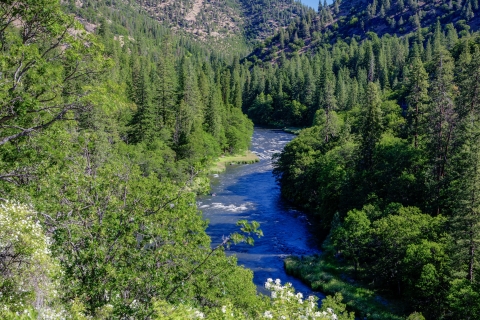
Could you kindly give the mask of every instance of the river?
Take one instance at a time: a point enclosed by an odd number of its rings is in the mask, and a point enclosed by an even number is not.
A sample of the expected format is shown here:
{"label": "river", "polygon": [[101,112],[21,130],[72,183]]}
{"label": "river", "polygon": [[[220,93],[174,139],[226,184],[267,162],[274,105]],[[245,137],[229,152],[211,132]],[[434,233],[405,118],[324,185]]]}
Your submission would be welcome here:
{"label": "river", "polygon": [[[209,220],[209,226],[206,231],[212,239],[212,246],[222,242],[222,237],[239,230],[235,223],[240,219],[253,220],[260,222],[264,237],[255,240],[255,246],[243,244],[232,246],[226,254],[235,254],[238,259],[238,263],[252,270],[254,274],[254,282],[257,286],[259,292],[265,292],[263,285],[267,278],[281,279],[282,283],[291,282],[296,290],[306,295],[312,294],[312,290],[299,280],[286,274],[283,264],[283,258],[289,255],[308,255],[319,253],[312,233],[313,229],[305,213],[296,210],[283,201],[280,195],[280,189],[272,173],[272,155],[282,150],[286,143],[293,139],[294,135],[278,130],[255,128],[252,140],[251,150],[259,156],[260,162],[254,164],[227,166],[226,172],[211,177],[212,195],[199,197],[198,206],[203,213],[204,218]],[[323,298],[323,294],[315,293],[318,297]]]}

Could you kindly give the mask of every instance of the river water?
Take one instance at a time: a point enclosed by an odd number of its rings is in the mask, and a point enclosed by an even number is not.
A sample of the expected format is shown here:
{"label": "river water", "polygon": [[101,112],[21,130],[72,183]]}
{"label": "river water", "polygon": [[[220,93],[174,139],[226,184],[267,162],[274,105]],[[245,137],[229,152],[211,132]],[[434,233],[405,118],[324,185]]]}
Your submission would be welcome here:
{"label": "river water", "polygon": [[[313,229],[305,214],[291,207],[281,199],[279,186],[272,173],[272,155],[282,150],[286,143],[293,139],[294,135],[278,130],[255,128],[252,140],[251,150],[259,156],[260,162],[254,164],[227,166],[226,172],[211,177],[212,195],[199,197],[198,206],[203,213],[204,218],[209,220],[209,226],[206,231],[212,239],[212,247],[222,242],[222,237],[239,230],[235,223],[241,219],[260,222],[264,235],[261,239],[255,239],[255,246],[243,244],[232,246],[226,254],[235,254],[238,259],[238,264],[250,269],[254,272],[254,282],[257,286],[259,292],[265,292],[263,286],[267,278],[281,279],[282,283],[291,282],[296,290],[306,295],[312,294],[311,289],[299,280],[286,274],[283,265],[283,259],[289,255],[308,255],[319,253],[312,234]],[[313,293],[322,298],[321,293]]]}

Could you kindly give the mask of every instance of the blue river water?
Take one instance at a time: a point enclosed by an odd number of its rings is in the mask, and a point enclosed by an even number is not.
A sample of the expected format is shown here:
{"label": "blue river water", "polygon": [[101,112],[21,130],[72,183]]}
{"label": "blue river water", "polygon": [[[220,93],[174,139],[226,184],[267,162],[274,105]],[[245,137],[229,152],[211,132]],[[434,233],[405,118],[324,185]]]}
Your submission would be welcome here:
{"label": "blue river water", "polygon": [[[272,173],[272,155],[281,151],[287,142],[293,139],[294,135],[278,130],[255,128],[252,140],[251,151],[258,155],[260,162],[253,164],[228,166],[226,172],[219,174],[212,175],[211,179],[212,195],[198,197],[198,207],[203,213],[204,218],[209,220],[209,226],[206,231],[212,239],[213,246],[222,242],[222,237],[239,230],[235,223],[241,219],[260,222],[264,237],[255,240],[255,246],[243,244],[232,246],[226,254],[235,254],[238,259],[238,264],[252,270],[254,274],[254,282],[257,286],[259,292],[265,293],[263,286],[267,278],[280,279],[282,283],[291,282],[297,291],[307,295],[312,294],[311,289],[299,280],[286,274],[283,264],[283,259],[290,255],[311,255],[319,252],[312,234],[313,228],[306,215],[290,206],[281,198],[279,186]],[[312,293],[321,298],[325,297],[320,293]]]}

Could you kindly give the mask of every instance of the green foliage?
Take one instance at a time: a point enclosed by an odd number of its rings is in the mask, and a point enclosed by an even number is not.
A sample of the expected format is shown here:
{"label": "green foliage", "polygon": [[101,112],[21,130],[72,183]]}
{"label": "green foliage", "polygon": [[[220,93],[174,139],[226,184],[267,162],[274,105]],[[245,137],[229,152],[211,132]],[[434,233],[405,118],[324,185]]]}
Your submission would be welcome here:
{"label": "green foliage", "polygon": [[[421,31],[401,39],[388,36],[378,37],[372,32],[361,44],[352,38],[346,43],[339,39],[330,46],[324,45],[311,57],[293,57],[272,67],[264,66],[264,76],[275,87],[272,91],[260,83],[255,91],[272,96],[273,104],[279,100],[284,107],[297,100],[296,82],[306,81],[310,72],[314,78],[313,100],[305,100],[304,119],[311,119],[312,126],[303,130],[276,158],[274,172],[281,184],[283,196],[310,212],[323,229],[317,236],[334,247],[324,255],[345,263],[350,278],[402,301],[407,305],[400,313],[405,315],[420,310],[426,319],[449,318],[456,312],[463,314],[467,304],[477,302],[478,283],[475,277],[479,270],[477,249],[479,236],[477,207],[478,171],[478,56],[478,33],[459,38],[453,26],[448,24],[444,33],[437,23],[428,35]],[[309,281],[312,285],[332,293],[338,288],[326,277]],[[302,277],[309,278],[308,272],[316,269],[317,261],[302,267]],[[289,120],[277,118],[273,109],[269,123]],[[281,82],[268,79],[270,75],[281,77]],[[308,97],[310,87],[306,85],[302,93]],[[462,298],[453,288],[465,293]],[[252,73],[257,77],[258,69],[253,68]]]}
{"label": "green foliage", "polygon": [[[83,32],[73,18],[63,13],[58,5],[57,1],[44,0],[40,1],[23,1],[16,5],[11,1],[1,2],[0,13],[3,17],[0,26],[0,46],[2,50],[0,61],[2,68],[2,80],[0,87],[1,115],[2,131],[0,137],[0,146],[51,126],[54,122],[66,118],[74,111],[88,110],[88,92],[85,86],[94,82],[94,76],[102,72],[110,63],[101,56],[101,47],[94,38]],[[14,21],[21,21],[17,26]]]}
{"label": "green foliage", "polygon": [[60,272],[57,260],[51,257],[50,252],[49,239],[45,236],[39,221],[39,215],[27,206],[18,204],[14,202],[4,201],[0,207],[0,270],[1,274],[0,287],[0,317],[8,319],[13,319],[19,316],[25,319],[42,318],[54,318],[61,317],[64,312],[59,303],[59,296],[57,279]]}
{"label": "green foliage", "polygon": [[[461,4],[375,1],[357,9],[354,1],[320,6],[318,14],[292,1],[268,1],[268,12],[256,10],[267,1],[241,2],[250,12],[246,37],[263,37],[264,30],[286,26],[255,49],[251,57],[240,62],[237,54],[245,52],[245,41],[221,35],[218,44],[229,52],[217,54],[211,47],[216,38],[211,32],[228,33],[229,26],[211,24],[212,9],[195,15],[192,1],[169,2],[64,1],[64,9],[76,14],[76,18],[62,12],[62,7],[54,0],[0,2],[0,69],[0,197],[30,204],[32,208],[6,201],[0,209],[1,317],[26,319],[55,317],[90,318],[255,318],[272,316],[353,319],[345,308],[354,308],[362,316],[396,319],[376,298],[377,292],[402,300],[401,309],[395,312],[412,318],[479,318],[478,246],[480,234],[478,214],[479,166],[479,35],[470,33],[467,22],[474,24],[477,0]],[[207,170],[219,155],[243,153],[248,147],[254,124],[241,111],[260,124],[280,126],[309,126],[276,157],[275,171],[284,196],[312,212],[324,229],[318,234],[330,245],[321,260],[288,260],[287,269],[310,281],[312,287],[344,294],[327,298],[319,311],[314,300],[302,300],[289,285],[280,286],[286,296],[279,300],[257,297],[251,272],[237,266],[235,257],[226,257],[224,247],[242,242],[253,244],[253,237],[263,235],[257,222],[238,221],[239,230],[213,249],[205,231],[206,225],[195,205],[195,193],[207,190]],[[159,3],[169,24],[186,21],[185,33],[206,26],[208,34],[197,44],[189,34],[172,33],[149,16],[157,16]],[[218,5],[217,23],[228,13],[236,24],[241,9],[236,1],[205,3],[205,8]],[[411,34],[377,37],[374,22],[388,20],[395,32]],[[445,25],[460,11],[465,20]],[[439,11],[445,12],[440,21],[433,22]],[[348,281],[371,286],[368,290]],[[274,61],[258,60],[266,54]],[[301,55],[314,47],[311,55]],[[86,32],[76,20],[84,22]]]}
{"label": "green foliage", "polygon": [[271,298],[265,297],[259,300],[254,314],[249,314],[243,309],[239,309],[231,304],[226,304],[221,307],[213,307],[208,309],[203,312],[186,304],[171,305],[164,301],[155,301],[155,319],[199,319],[203,318],[212,319],[253,319],[264,318],[271,319],[275,318],[296,319],[300,318],[324,320],[353,320],[355,315],[351,312],[347,312],[344,303],[342,303],[343,298],[341,294],[335,294],[335,296],[329,296],[322,300],[320,309],[318,306],[318,298],[314,296],[310,296],[305,299],[301,293],[295,293],[295,290],[289,282],[282,286],[280,279],[267,279],[265,286],[271,293]]}
{"label": "green foliage", "polygon": [[298,277],[307,283],[315,290],[332,295],[341,294],[348,310],[354,311],[357,317],[367,316],[373,319],[402,319],[401,314],[401,304],[392,299],[386,300],[380,297],[378,292],[371,288],[367,288],[367,284],[356,283],[347,277],[352,270],[347,266],[341,264],[332,257],[323,254],[322,256],[300,257],[290,257],[285,260],[285,266],[287,273]]}
{"label": "green foliage", "polygon": [[[197,210],[193,190],[205,189],[206,170],[219,155],[228,152],[242,152],[248,148],[253,124],[221,92],[231,92],[235,103],[244,80],[240,75],[239,66],[231,68],[217,58],[205,59],[199,47],[188,52],[179,38],[162,36],[157,47],[153,35],[135,28],[135,40],[129,40],[126,33],[121,44],[113,33],[118,26],[118,20],[110,24],[104,19],[98,37],[80,29],[74,18],[63,13],[57,1],[37,1],[3,2],[0,6],[2,21],[0,62],[3,70],[0,91],[2,106],[0,137],[1,197],[31,204],[32,209],[8,203],[2,207],[1,250],[3,250],[1,292],[3,317],[46,318],[58,313],[75,318],[148,318],[153,314],[155,300],[178,305],[186,301],[200,309],[228,305],[252,313],[258,300],[251,272],[237,266],[235,257],[227,257],[224,252],[226,244],[210,249],[210,240],[205,232],[206,224]],[[258,223],[239,221],[240,231],[229,237],[232,243],[245,242],[253,244],[253,237],[262,235]],[[91,8],[87,3],[80,13],[87,14]],[[51,243],[48,247],[44,231]]]}

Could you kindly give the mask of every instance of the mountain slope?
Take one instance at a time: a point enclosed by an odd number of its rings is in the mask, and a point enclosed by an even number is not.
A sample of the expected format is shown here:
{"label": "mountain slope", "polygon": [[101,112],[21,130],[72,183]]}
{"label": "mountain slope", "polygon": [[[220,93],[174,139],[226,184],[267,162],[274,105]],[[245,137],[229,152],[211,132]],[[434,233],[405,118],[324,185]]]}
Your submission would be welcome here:
{"label": "mountain slope", "polygon": [[299,2],[291,0],[182,0],[178,1],[168,0],[136,0],[137,4],[147,11],[151,17],[177,30],[182,30],[192,34],[198,39],[205,41],[212,38],[219,39],[231,37],[246,36],[248,40],[263,39],[272,34],[276,29],[289,25],[295,18],[304,14],[310,10]]}
{"label": "mountain slope", "polygon": [[460,36],[480,29],[480,16],[478,0],[457,1],[445,0],[422,1],[412,0],[363,0],[341,1],[337,0],[331,6],[320,6],[317,13],[308,12],[297,19],[286,28],[284,28],[273,37],[258,46],[249,57],[251,61],[276,61],[284,52],[288,56],[294,53],[315,52],[317,47],[327,43],[331,44],[339,40],[348,41],[353,38],[359,41],[368,37],[369,32],[373,32],[380,36],[387,34],[403,37],[416,32],[416,37],[424,38],[434,31],[437,21],[442,25],[452,24],[446,32],[454,27]]}

